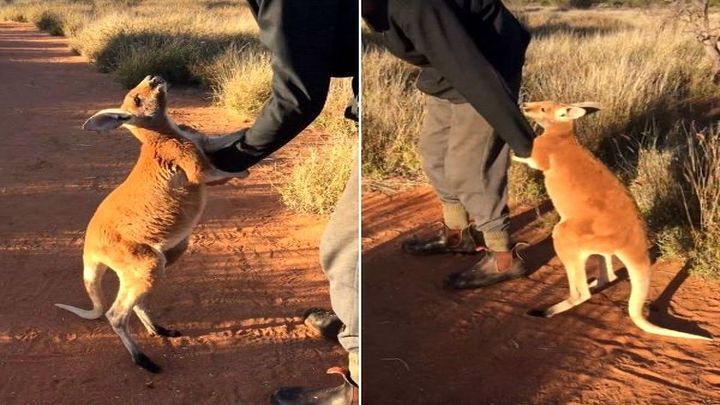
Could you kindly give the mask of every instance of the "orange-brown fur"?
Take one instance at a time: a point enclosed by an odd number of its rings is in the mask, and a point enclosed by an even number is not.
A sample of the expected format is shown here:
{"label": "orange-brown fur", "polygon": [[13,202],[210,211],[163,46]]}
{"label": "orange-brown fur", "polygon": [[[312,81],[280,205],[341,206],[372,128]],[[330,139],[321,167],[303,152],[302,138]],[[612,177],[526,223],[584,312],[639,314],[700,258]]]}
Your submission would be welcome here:
{"label": "orange-brown fur", "polygon": [[545,316],[551,316],[569,309],[589,299],[591,295],[585,272],[585,262],[590,255],[602,255],[605,259],[606,271],[601,273],[595,285],[599,287],[616,279],[612,267],[612,257],[616,256],[626,265],[632,287],[629,305],[630,316],[637,325],[647,332],[683,338],[708,339],[704,337],[662,328],[650,323],[643,315],[643,305],[648,293],[651,269],[645,225],[637,206],[627,189],[607,167],[577,141],[574,130],[574,120],[598,108],[594,103],[584,103],[573,105],[545,101],[525,104],[524,113],[543,127],[545,131],[534,140],[532,154],[528,159],[514,158],[544,172],[546,189],[561,219],[553,231],[554,246],[558,256],[566,268],[570,289],[570,298],[540,312]]}
{"label": "orange-brown fur", "polygon": [[152,335],[176,336],[177,332],[165,329],[151,320],[144,307],[144,300],[156,280],[166,268],[180,257],[187,247],[187,241],[193,227],[198,222],[205,205],[205,183],[235,176],[243,177],[246,173],[231,174],[219,171],[210,164],[202,148],[214,143],[206,140],[199,134],[182,131],[166,116],[166,85],[161,78],[148,77],[127,94],[120,109],[101,110],[83,125],[87,129],[100,131],[125,126],[142,144],[139,158],[126,180],[108,195],[98,207],[87,228],[83,253],[85,286],[94,305],[91,311],[60,304],[56,305],[90,320],[100,317],[105,309],[100,283],[107,268],[113,269],[118,275],[120,286],[116,299],[105,315],[137,364],[155,373],[161,369],[140,351],[128,333],[128,321],[133,310]]}

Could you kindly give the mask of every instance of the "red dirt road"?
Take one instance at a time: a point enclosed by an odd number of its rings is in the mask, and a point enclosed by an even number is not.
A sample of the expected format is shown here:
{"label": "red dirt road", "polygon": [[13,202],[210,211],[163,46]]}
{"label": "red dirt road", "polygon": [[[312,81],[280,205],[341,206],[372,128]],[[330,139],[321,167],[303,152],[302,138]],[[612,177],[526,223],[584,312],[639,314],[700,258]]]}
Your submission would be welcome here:
{"label": "red dirt road", "polygon": [[[451,272],[468,268],[477,258],[460,256],[414,257],[400,253],[400,241],[413,234],[427,234],[441,215],[435,196],[427,186],[389,195],[373,193],[363,198],[363,399],[369,404],[629,404],[720,403],[720,340],[709,343],[676,340],[645,334],[632,324],[626,312],[629,284],[624,280],[594,295],[591,300],[568,312],[549,319],[534,318],[525,315],[530,308],[549,306],[565,298],[567,293],[566,276],[552,249],[552,243],[533,210],[516,212],[513,221],[516,237],[535,243],[524,254],[533,273],[528,277],[477,291],[447,292],[441,289],[441,279]],[[697,333],[703,330],[720,339],[720,284],[710,283],[691,277],[675,263],[658,263],[653,266],[654,274],[649,298],[653,301],[650,319],[661,325]],[[589,275],[594,278],[597,269],[590,269]]]}
{"label": "red dirt road", "polygon": [[[165,369],[162,374],[152,375],[134,366],[120,341],[105,320],[87,321],[52,306],[57,302],[88,307],[89,301],[82,285],[81,254],[84,230],[98,203],[125,177],[138,155],[139,143],[125,130],[100,135],[80,130],[81,123],[97,110],[119,105],[125,92],[110,75],[97,73],[83,58],[72,54],[64,39],[46,36],[27,25],[2,23],[0,27],[0,271],[0,404],[96,403],[265,403],[277,385],[322,385],[338,382],[323,374],[326,368],[344,361],[341,348],[311,337],[298,315],[309,306],[328,306],[327,282],[318,264],[317,249],[324,219],[290,214],[282,205],[272,185],[287,158],[299,155],[320,141],[318,135],[304,134],[271,162],[258,166],[248,179],[210,189],[207,210],[192,237],[190,249],[158,284],[148,301],[157,321],[184,332],[184,337],[169,339],[149,337],[136,318],[130,326],[142,349]],[[170,89],[171,115],[179,122],[189,124],[206,133],[217,134],[235,130],[247,124],[214,107],[195,90]],[[108,276],[105,287],[106,297],[114,297],[118,279]]]}

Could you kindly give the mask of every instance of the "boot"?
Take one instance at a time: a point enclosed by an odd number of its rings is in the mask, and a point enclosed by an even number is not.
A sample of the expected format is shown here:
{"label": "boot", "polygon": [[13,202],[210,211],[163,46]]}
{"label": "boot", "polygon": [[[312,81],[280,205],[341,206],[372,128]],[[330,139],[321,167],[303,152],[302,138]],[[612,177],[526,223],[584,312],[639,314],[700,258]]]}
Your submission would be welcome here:
{"label": "boot", "polygon": [[405,253],[416,255],[426,255],[451,253],[472,254],[483,251],[487,248],[481,243],[482,239],[471,226],[466,227],[461,230],[452,230],[443,224],[443,229],[435,236],[423,239],[414,238],[407,240],[402,243],[402,248]]}
{"label": "boot", "polygon": [[310,308],[304,312],[303,317],[305,325],[319,335],[329,340],[337,340],[337,336],[344,326],[343,324],[337,316],[332,310],[327,310],[319,308]]}
{"label": "boot", "polygon": [[310,388],[296,387],[282,388],[276,391],[271,397],[271,405],[350,405],[357,404],[358,398],[358,387],[352,379],[348,370],[341,367],[334,367],[327,370],[327,374],[336,374],[342,376],[343,380],[343,384],[335,387],[325,388]]}
{"label": "boot", "polygon": [[521,244],[517,244],[511,251],[505,252],[498,252],[488,251],[481,260],[468,270],[451,274],[445,278],[444,283],[445,288],[452,289],[469,289],[485,287],[501,282],[518,278],[526,274],[527,270],[522,259],[517,252]]}

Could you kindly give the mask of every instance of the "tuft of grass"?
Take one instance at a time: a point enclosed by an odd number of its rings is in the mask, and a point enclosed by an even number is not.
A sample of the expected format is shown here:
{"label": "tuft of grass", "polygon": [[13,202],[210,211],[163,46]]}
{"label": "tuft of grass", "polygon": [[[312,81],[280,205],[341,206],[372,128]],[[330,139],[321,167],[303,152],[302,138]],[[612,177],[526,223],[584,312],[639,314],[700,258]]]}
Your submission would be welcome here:
{"label": "tuft of grass", "polygon": [[688,252],[692,252],[694,245],[693,239],[687,227],[679,225],[664,228],[657,231],[652,234],[653,243],[657,248],[660,255],[667,258],[688,258]]}
{"label": "tuft of grass", "polygon": [[355,161],[354,157],[357,151],[357,136],[334,135],[325,145],[318,150],[312,150],[309,155],[295,165],[288,180],[277,188],[285,205],[296,212],[325,215],[331,213],[346,184]]}
{"label": "tuft of grass", "polygon": [[539,171],[531,169],[524,164],[520,164],[516,162],[512,162],[509,171],[508,176],[509,196],[512,202],[527,205],[536,205],[547,199],[542,175]]}
{"label": "tuft of grass", "polygon": [[266,53],[258,54],[248,53],[239,48],[233,46],[215,60],[213,64],[207,68],[209,78],[215,99],[220,104],[236,112],[244,117],[249,118],[256,116],[271,95],[271,83],[272,73],[270,69],[270,58]]}
{"label": "tuft of grass", "polygon": [[[158,28],[147,21],[138,20],[133,15],[119,14],[109,14],[99,19],[79,33],[72,41],[74,48],[95,62],[99,70],[106,72],[117,72],[120,81],[128,86],[136,84],[135,79],[151,73],[159,73],[175,84],[197,84],[210,80],[201,73],[208,71],[203,67],[213,64],[216,59],[230,48],[239,47],[254,49],[258,46],[255,34],[246,32],[237,32],[233,33],[205,31],[193,26],[194,22],[187,16],[178,16],[167,22],[176,28]],[[249,52],[249,57],[255,56],[256,52]]]}
{"label": "tuft of grass", "polygon": [[329,92],[323,109],[318,117],[312,124],[314,127],[326,133],[348,137],[355,136],[358,132],[356,123],[344,117],[345,109],[351,104],[353,96],[351,79],[347,78],[335,78],[331,80]]}
{"label": "tuft of grass", "polygon": [[715,232],[705,235],[697,235],[695,242],[694,248],[689,254],[691,266],[691,272],[703,278],[716,280],[720,278],[720,249],[717,248],[720,244],[720,233]]}
{"label": "tuft of grass", "polygon": [[40,15],[35,23],[38,29],[45,31],[54,36],[64,36],[64,31],[63,27],[64,23],[63,18],[59,15],[53,12],[48,10],[44,10]]}

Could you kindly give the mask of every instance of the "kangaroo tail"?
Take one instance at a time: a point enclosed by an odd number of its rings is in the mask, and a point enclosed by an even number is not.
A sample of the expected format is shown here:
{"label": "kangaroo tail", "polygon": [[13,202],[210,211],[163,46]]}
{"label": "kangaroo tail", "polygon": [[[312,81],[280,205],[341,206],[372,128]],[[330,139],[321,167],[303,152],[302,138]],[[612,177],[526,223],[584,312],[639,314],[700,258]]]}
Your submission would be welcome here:
{"label": "kangaroo tail", "polygon": [[650,263],[648,258],[640,262],[636,262],[629,260],[625,262],[630,277],[631,289],[628,308],[630,317],[637,327],[646,332],[659,335],[680,338],[706,340],[711,341],[714,339],[702,336],[678,331],[661,327],[650,322],[643,314],[643,308],[645,300],[648,294],[650,281],[649,276]]}
{"label": "kangaroo tail", "polygon": [[103,315],[104,311],[104,299],[101,288],[101,282],[107,267],[99,263],[86,263],[84,269],[84,284],[94,307],[90,310],[86,310],[72,306],[63,304],[54,304],[58,307],[71,312],[85,319],[97,319]]}

